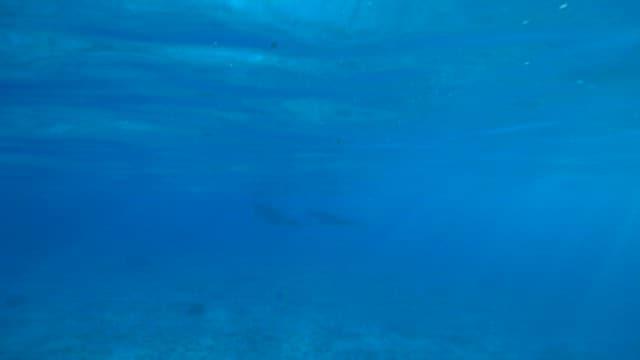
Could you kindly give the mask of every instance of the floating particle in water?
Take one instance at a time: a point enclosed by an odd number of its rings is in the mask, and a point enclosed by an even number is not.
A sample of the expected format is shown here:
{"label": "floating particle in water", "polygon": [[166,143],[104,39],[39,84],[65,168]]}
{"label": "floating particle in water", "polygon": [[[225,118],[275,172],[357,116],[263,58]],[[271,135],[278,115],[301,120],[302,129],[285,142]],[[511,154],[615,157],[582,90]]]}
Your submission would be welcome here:
{"label": "floating particle in water", "polygon": [[569,4],[565,2],[565,3],[560,4],[558,8],[560,10],[566,10],[568,8]]}

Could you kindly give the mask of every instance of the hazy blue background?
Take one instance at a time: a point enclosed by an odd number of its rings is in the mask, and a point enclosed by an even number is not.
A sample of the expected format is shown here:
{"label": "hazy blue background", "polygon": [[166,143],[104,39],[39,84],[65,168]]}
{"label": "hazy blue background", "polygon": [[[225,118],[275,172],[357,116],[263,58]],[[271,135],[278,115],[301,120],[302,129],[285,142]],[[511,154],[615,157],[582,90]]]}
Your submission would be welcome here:
{"label": "hazy blue background", "polygon": [[416,0],[185,0],[181,1],[119,0],[0,1],[0,359],[518,359],[640,359],[640,51],[640,2],[629,0],[536,1]]}

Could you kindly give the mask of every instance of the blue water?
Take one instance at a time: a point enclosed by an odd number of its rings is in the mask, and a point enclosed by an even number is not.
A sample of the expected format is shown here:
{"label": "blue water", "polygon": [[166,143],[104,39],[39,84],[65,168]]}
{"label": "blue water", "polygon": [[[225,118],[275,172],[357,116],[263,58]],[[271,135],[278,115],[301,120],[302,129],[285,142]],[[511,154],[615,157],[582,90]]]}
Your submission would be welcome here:
{"label": "blue water", "polygon": [[466,359],[543,360],[640,359],[640,4],[631,0],[533,1],[419,0],[204,0],[164,1],[0,0],[0,360],[107,359],[111,360],[196,359]]}

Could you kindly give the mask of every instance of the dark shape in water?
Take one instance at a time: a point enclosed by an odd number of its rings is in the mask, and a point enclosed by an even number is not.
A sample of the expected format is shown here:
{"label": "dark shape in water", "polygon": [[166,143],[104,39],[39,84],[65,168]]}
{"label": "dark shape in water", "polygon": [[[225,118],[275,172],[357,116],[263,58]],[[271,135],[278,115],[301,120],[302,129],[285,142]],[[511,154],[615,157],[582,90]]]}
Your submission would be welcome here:
{"label": "dark shape in water", "polygon": [[270,45],[271,50],[272,49],[274,49],[278,48],[279,45],[277,41],[272,41]]}
{"label": "dark shape in water", "polygon": [[355,220],[345,217],[320,210],[311,210],[307,212],[307,216],[312,219],[316,222],[323,225],[338,226],[354,226],[359,224]]}
{"label": "dark shape in water", "polygon": [[302,226],[300,222],[294,218],[290,217],[272,206],[267,204],[258,203],[254,203],[253,208],[254,212],[256,215],[270,224],[280,226],[288,226],[295,227]]}
{"label": "dark shape in water", "polygon": [[203,316],[206,312],[206,305],[202,303],[194,303],[190,304],[187,310],[187,315],[196,317]]}
{"label": "dark shape in water", "polygon": [[141,255],[133,254],[129,254],[124,259],[124,263],[128,270],[136,272],[147,270],[149,267],[149,262],[147,258]]}
{"label": "dark shape in water", "polygon": [[635,40],[632,44],[618,45],[621,48],[598,61],[595,60],[580,66],[572,67],[567,73],[568,78],[579,83],[602,85],[609,84],[626,85],[636,85],[640,77],[640,67],[637,66],[640,62],[640,40]]}
{"label": "dark shape in water", "polygon": [[14,294],[6,297],[3,303],[5,307],[12,308],[16,308],[25,305],[27,302],[26,297],[22,295]]}

